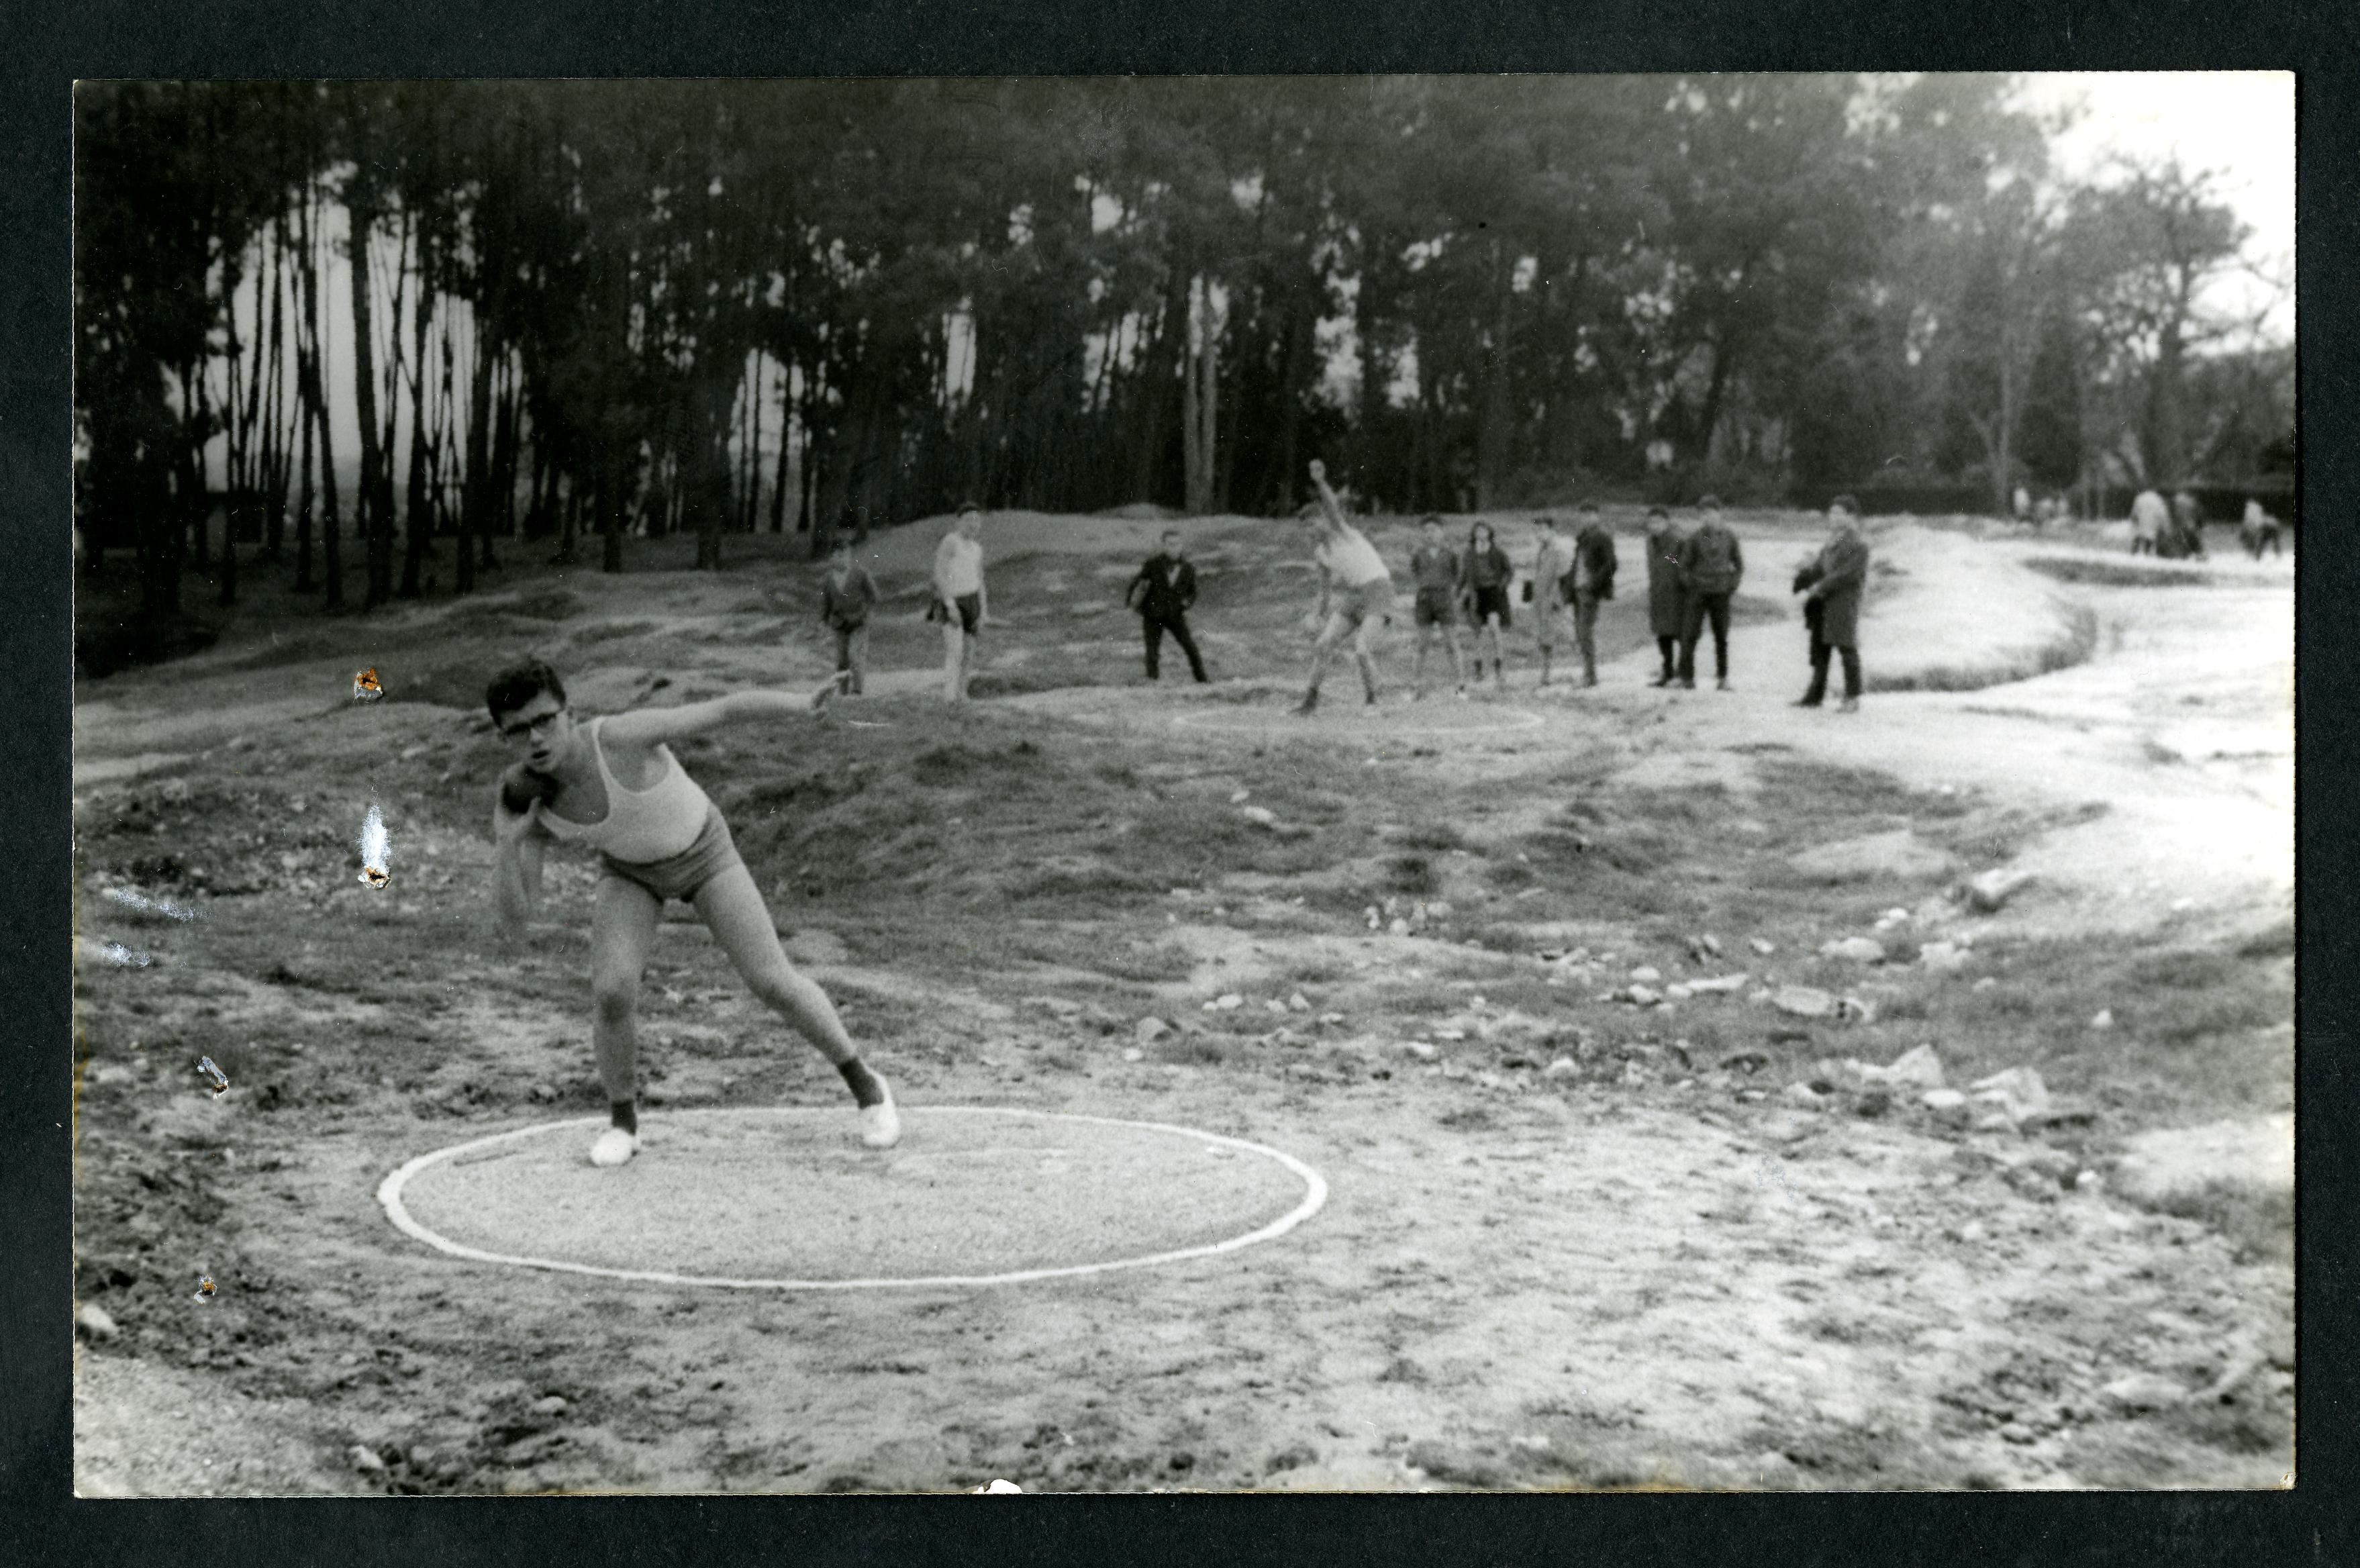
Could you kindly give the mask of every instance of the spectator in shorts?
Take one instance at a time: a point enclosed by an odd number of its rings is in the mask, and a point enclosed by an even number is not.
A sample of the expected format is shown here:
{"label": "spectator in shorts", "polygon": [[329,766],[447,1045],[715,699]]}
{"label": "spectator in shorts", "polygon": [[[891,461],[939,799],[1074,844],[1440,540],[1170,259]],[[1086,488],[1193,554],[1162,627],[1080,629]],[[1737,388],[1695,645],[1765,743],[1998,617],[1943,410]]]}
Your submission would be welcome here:
{"label": "spectator in shorts", "polygon": [[1602,523],[1597,503],[1586,499],[1579,507],[1579,526],[1574,537],[1574,590],[1571,597],[1575,639],[1583,664],[1585,687],[1597,686],[1594,631],[1600,603],[1612,598],[1614,577],[1618,564],[1612,534]]}
{"label": "spectator in shorts", "polygon": [[1541,656],[1540,687],[1546,687],[1551,678],[1554,652],[1566,629],[1573,595],[1576,552],[1559,519],[1546,514],[1535,521],[1541,532],[1541,542],[1531,576],[1536,639]]}
{"label": "spectator in shorts", "polygon": [[1846,683],[1841,712],[1856,712],[1862,685],[1860,659],[1857,649],[1859,612],[1871,555],[1858,523],[1852,496],[1838,496],[1829,509],[1831,534],[1822,550],[1797,572],[1793,591],[1807,591],[1804,614],[1810,634],[1809,653],[1813,674],[1806,694],[1794,706],[1818,708],[1824,700],[1831,652],[1840,652]]}
{"label": "spectator in shorts", "polygon": [[1494,531],[1489,523],[1479,521],[1471,527],[1463,557],[1460,580],[1470,622],[1477,630],[1475,680],[1480,685],[1483,666],[1482,649],[1489,645],[1496,685],[1505,691],[1502,633],[1512,625],[1510,586],[1513,579],[1513,565],[1506,552],[1499,546]]}
{"label": "spectator in shorts", "polygon": [[2136,554],[2158,554],[2164,534],[2170,523],[2170,512],[2169,505],[2158,492],[2151,488],[2141,491],[2133,501],[2131,517],[2132,530],[2131,553]]}
{"label": "spectator in shorts", "polygon": [[979,634],[989,619],[980,533],[983,515],[977,502],[962,503],[954,528],[945,535],[935,554],[932,576],[934,597],[925,618],[943,626],[946,701],[967,700],[979,642]]}
{"label": "spectator in shorts", "polygon": [[1737,536],[1721,521],[1719,499],[1709,495],[1699,500],[1700,521],[1681,543],[1678,563],[1686,600],[1678,676],[1683,690],[1695,687],[1695,652],[1708,621],[1713,635],[1717,689],[1728,691],[1728,635],[1731,601],[1743,578],[1743,562]]}
{"label": "spectator in shorts", "polygon": [[1160,648],[1164,635],[1169,632],[1186,657],[1194,680],[1200,685],[1208,682],[1203,663],[1185,617],[1197,597],[1195,566],[1185,558],[1181,534],[1175,530],[1167,530],[1161,535],[1161,553],[1149,558],[1131,583],[1126,596],[1127,603],[1142,616],[1147,680],[1153,682],[1160,679]]}
{"label": "spectator in shorts", "polygon": [[1369,706],[1379,702],[1379,691],[1373,652],[1373,636],[1390,617],[1394,594],[1388,568],[1371,543],[1347,521],[1333,490],[1327,484],[1323,462],[1313,459],[1308,470],[1318,499],[1298,514],[1317,522],[1319,537],[1314,552],[1320,580],[1317,606],[1310,620],[1317,629],[1310,679],[1297,713],[1305,716],[1316,711],[1322,678],[1336,648],[1349,637]]}
{"label": "spectator in shorts", "polygon": [[855,550],[849,536],[838,539],[830,554],[828,570],[822,582],[822,619],[834,637],[836,671],[845,677],[841,688],[846,695],[860,695],[864,690],[869,611],[881,597],[869,572],[855,564]]}
{"label": "spectator in shorts", "polygon": [[1646,528],[1650,627],[1661,656],[1661,671],[1652,686],[1667,687],[1677,678],[1677,652],[1686,629],[1686,591],[1681,578],[1677,556],[1685,537],[1664,507],[1655,505],[1648,510]]}
{"label": "spectator in shorts", "polygon": [[1439,630],[1448,647],[1458,696],[1463,700],[1467,695],[1463,655],[1458,634],[1458,608],[1462,590],[1463,561],[1444,543],[1441,517],[1429,514],[1420,522],[1421,543],[1411,557],[1411,571],[1415,587],[1413,619],[1417,639],[1414,666],[1413,701],[1425,696],[1424,672],[1434,635]]}

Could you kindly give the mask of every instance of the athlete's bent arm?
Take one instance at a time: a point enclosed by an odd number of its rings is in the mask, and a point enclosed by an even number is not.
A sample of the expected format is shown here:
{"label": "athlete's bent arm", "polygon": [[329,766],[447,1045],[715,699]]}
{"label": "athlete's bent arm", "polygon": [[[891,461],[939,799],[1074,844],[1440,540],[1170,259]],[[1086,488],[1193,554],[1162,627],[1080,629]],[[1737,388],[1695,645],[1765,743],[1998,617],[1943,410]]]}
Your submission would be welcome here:
{"label": "athlete's bent arm", "polygon": [[496,800],[493,827],[495,838],[494,895],[497,926],[502,936],[520,936],[537,907],[541,893],[545,839],[529,813],[510,813],[503,803]]}

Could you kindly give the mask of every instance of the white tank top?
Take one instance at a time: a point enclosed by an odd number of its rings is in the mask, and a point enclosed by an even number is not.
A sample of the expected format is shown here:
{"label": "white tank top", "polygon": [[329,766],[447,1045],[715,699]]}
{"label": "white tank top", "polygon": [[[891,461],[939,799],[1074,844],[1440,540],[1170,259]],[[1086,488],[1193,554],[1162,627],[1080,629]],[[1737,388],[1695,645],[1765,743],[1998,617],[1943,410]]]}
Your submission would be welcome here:
{"label": "white tank top", "polygon": [[1314,554],[1345,587],[1353,588],[1390,578],[1389,571],[1374,546],[1358,531],[1346,524],[1317,547]]}
{"label": "white tank top", "polygon": [[642,864],[664,860],[687,850],[703,829],[712,806],[708,796],[685,773],[664,744],[652,748],[662,767],[655,784],[643,790],[629,790],[619,784],[603,754],[603,718],[591,720],[585,727],[607,795],[607,813],[599,822],[587,824],[573,821],[547,809],[545,801],[536,799],[534,806],[540,824],[560,840],[585,842],[621,861]]}

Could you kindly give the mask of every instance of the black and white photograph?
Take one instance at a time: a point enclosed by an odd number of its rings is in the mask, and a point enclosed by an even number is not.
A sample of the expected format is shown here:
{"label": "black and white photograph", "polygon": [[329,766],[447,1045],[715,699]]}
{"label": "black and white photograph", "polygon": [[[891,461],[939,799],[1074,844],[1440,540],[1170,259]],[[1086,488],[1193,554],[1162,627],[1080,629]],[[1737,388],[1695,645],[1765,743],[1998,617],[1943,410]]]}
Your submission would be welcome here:
{"label": "black and white photograph", "polygon": [[541,1495],[2284,1490],[2295,1486],[2295,75],[2289,71],[508,80],[82,80],[72,94],[73,759],[72,1484],[82,1498]]}

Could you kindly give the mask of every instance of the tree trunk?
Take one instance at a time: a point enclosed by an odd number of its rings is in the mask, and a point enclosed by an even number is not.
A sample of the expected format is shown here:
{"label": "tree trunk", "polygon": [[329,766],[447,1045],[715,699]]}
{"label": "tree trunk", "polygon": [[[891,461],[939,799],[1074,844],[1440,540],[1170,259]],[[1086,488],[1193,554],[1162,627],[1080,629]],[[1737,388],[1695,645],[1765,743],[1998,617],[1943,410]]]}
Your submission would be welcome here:
{"label": "tree trunk", "polygon": [[389,477],[383,474],[386,455],[380,450],[374,336],[372,287],[368,257],[370,234],[377,219],[373,205],[365,200],[355,203],[348,198],[350,269],[355,362],[354,384],[361,446],[361,466],[355,511],[366,547],[365,609],[374,608],[389,597],[391,589],[391,500]]}
{"label": "tree trunk", "polygon": [[488,504],[483,526],[478,532],[479,568],[486,571],[496,566],[492,540],[496,532],[505,537],[515,533],[515,493],[518,472],[520,414],[519,394],[513,384],[513,371],[504,359],[499,371],[500,390],[494,396],[497,415],[494,430]]}
{"label": "tree trunk", "polygon": [[1213,313],[1214,302],[1209,280],[1200,273],[1189,281],[1190,310],[1187,326],[1187,354],[1184,363],[1183,407],[1185,510],[1192,515],[1207,515],[1213,509],[1218,386],[1218,336]]}
{"label": "tree trunk", "polygon": [[[1354,302],[1354,326],[1359,366],[1358,417],[1353,433],[1354,473],[1364,491],[1376,490],[1376,443],[1386,401],[1385,381],[1391,370],[1378,347],[1379,313],[1367,257],[1377,252],[1379,246],[1372,240],[1365,246]],[[1293,495],[1295,479],[1292,471],[1282,477],[1282,508]]]}
{"label": "tree trunk", "polygon": [[1138,382],[1141,410],[1131,499],[1145,502],[1155,501],[1155,484],[1162,474],[1175,367],[1185,363],[1185,355],[1175,353],[1175,346],[1185,342],[1185,332],[1175,338],[1173,323],[1186,323],[1187,302],[1176,277],[1156,313],[1150,344],[1142,360],[1142,368]]}
{"label": "tree trunk", "polygon": [[783,533],[785,503],[789,475],[789,457],[792,433],[792,367],[782,363],[780,383],[780,404],[781,408],[779,448],[770,513],[770,531],[774,533]]}
{"label": "tree trunk", "polygon": [[317,461],[319,466],[322,504],[321,518],[324,597],[323,607],[333,611],[344,606],[341,554],[340,484],[335,472],[331,424],[323,388],[323,361],[316,345],[312,356],[310,383],[312,414],[318,432]]}
{"label": "tree trunk", "polygon": [[1478,431],[1477,477],[1477,507],[1488,510],[1500,503],[1505,488],[1511,441],[1510,371],[1513,264],[1496,239],[1492,244],[1492,269],[1496,297],[1495,321],[1486,349],[1486,369],[1481,414]]}
{"label": "tree trunk", "polygon": [[1697,435],[1696,460],[1703,465],[1710,463],[1713,443],[1728,383],[1735,356],[1722,339],[1717,335],[1712,345],[1712,366]]}
{"label": "tree trunk", "polygon": [[2159,334],[2158,356],[2150,377],[2145,433],[2146,458],[2150,477],[2158,488],[2171,488],[2184,482],[2189,454],[2183,400],[2184,346],[2178,323],[2169,323]]}
{"label": "tree trunk", "polygon": [[412,294],[413,347],[411,361],[411,432],[404,503],[404,556],[399,597],[411,599],[420,597],[421,565],[433,528],[433,513],[429,492],[429,472],[435,456],[429,433],[427,345],[432,312],[430,295],[432,237],[426,225],[415,227],[415,288]]}
{"label": "tree trunk", "polygon": [[132,641],[139,651],[154,658],[169,651],[171,632],[180,619],[179,596],[185,546],[185,528],[171,494],[161,438],[169,417],[158,408],[150,440],[137,456],[134,470],[137,499],[135,538],[141,587],[141,620]]}
{"label": "tree trunk", "polygon": [[471,367],[466,436],[462,483],[462,510],[454,586],[457,593],[471,593],[475,583],[477,541],[489,538],[493,459],[492,354],[484,340],[480,314],[476,319],[474,362]]}
{"label": "tree trunk", "polygon": [[313,463],[312,423],[308,404],[304,404],[300,395],[301,374],[299,365],[299,460],[300,490],[296,518],[297,554],[294,592],[307,592],[312,590],[312,549]]}

